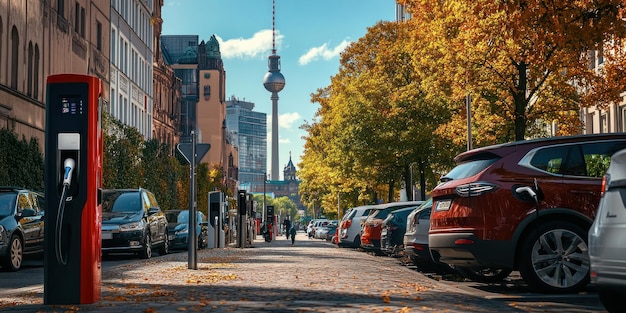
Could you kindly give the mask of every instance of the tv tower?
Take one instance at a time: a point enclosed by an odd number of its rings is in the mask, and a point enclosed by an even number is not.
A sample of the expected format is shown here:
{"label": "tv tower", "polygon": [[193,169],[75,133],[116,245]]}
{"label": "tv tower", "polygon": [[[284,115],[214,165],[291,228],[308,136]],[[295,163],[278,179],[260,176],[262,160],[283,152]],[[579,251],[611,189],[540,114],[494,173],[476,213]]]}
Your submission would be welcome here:
{"label": "tv tower", "polygon": [[276,54],[275,39],[275,0],[272,0],[272,54],[268,58],[268,63],[269,71],[264,75],[263,84],[266,90],[272,93],[270,98],[272,101],[272,136],[271,169],[271,180],[277,180],[279,179],[278,132],[278,93],[285,87],[285,78],[280,72],[280,56]]}

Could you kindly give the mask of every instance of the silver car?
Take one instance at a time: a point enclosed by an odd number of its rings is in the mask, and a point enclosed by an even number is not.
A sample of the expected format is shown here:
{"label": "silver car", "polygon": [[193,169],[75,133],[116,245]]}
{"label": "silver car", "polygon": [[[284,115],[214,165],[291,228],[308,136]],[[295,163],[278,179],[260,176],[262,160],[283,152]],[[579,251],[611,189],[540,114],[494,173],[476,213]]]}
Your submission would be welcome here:
{"label": "silver car", "polygon": [[596,285],[600,299],[603,304],[609,312],[623,312],[626,293],[626,149],[617,152],[612,156],[610,165],[602,183],[602,195],[594,222],[589,232],[589,253],[591,270],[590,274],[591,282]]}

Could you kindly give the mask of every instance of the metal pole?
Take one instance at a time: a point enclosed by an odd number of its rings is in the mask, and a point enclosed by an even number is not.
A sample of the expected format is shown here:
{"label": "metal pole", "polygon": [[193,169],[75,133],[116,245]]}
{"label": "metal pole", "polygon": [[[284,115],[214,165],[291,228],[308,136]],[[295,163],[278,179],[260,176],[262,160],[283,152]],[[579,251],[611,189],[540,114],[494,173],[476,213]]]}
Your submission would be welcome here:
{"label": "metal pole", "polygon": [[196,237],[196,222],[195,181],[196,147],[195,131],[191,131],[192,151],[190,166],[190,207],[189,214],[188,237],[188,269],[192,269],[197,270],[197,255],[196,250],[197,246]]}
{"label": "metal pole", "polygon": [[472,142],[471,121],[471,97],[468,93],[466,96],[467,122],[467,149],[468,151],[472,149]]}
{"label": "metal pole", "polygon": [[337,211],[338,213],[337,218],[338,222],[339,222],[341,218],[340,213],[340,192],[338,191],[337,199],[338,203],[337,201],[338,207],[338,211]]}

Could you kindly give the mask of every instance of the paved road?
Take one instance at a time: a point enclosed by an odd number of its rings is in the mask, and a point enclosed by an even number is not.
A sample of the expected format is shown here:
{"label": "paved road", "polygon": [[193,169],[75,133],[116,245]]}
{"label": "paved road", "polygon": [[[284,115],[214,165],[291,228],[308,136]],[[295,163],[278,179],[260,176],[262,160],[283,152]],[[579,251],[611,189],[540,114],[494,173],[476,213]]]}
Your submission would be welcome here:
{"label": "paved road", "polygon": [[[241,249],[233,248],[202,250],[198,251],[198,270],[188,270],[187,252],[166,255],[148,260],[123,260],[105,261],[103,269],[102,301],[92,304],[55,306],[43,305],[43,268],[35,266],[18,273],[0,273],[0,312],[178,312],[183,311],[206,312],[509,312],[604,312],[595,295],[586,293],[562,296],[540,295],[518,290],[510,294],[490,291],[493,286],[433,279],[411,267],[401,265],[397,259],[375,256],[356,250],[339,248],[327,242],[307,239],[303,233],[299,233],[294,246],[282,236],[269,244],[257,239],[251,248]],[[16,284],[17,280],[9,282],[15,274],[26,274],[30,277],[17,293],[6,286]]]}

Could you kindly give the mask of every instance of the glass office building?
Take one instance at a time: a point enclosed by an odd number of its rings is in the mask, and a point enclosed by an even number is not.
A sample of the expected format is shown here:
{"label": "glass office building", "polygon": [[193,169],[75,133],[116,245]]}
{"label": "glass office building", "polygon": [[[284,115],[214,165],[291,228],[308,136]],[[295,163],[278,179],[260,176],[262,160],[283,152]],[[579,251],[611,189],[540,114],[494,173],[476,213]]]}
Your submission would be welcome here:
{"label": "glass office building", "polygon": [[234,137],[235,144],[238,148],[239,154],[239,183],[263,183],[267,170],[267,118],[266,113],[257,112],[253,111],[254,103],[239,100],[234,97],[226,101],[226,126],[228,130]]}

